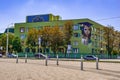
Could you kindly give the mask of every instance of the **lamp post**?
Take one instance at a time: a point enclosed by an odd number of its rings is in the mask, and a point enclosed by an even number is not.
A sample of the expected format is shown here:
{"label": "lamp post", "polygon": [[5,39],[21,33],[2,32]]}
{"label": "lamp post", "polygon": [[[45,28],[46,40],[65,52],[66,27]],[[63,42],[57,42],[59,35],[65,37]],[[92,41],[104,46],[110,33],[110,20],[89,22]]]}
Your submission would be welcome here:
{"label": "lamp post", "polygon": [[39,36],[38,39],[39,48],[39,52],[40,54],[40,50],[41,42],[41,36]]}
{"label": "lamp post", "polygon": [[12,23],[7,26],[6,38],[7,36],[6,41],[6,57],[8,53],[8,51],[9,39],[9,34],[8,36],[9,30],[9,26],[13,24],[14,23]]}
{"label": "lamp post", "polygon": [[6,47],[6,57],[8,53],[8,42],[9,44],[8,39],[9,39],[8,36],[9,28],[7,26],[7,30],[6,37],[7,35]]}

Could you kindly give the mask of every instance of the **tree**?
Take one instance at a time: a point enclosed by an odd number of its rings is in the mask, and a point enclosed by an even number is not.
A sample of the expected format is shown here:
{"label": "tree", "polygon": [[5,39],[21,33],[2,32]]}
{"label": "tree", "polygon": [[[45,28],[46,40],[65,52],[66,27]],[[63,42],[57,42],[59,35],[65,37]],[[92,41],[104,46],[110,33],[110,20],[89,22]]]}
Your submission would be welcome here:
{"label": "tree", "polygon": [[[13,49],[13,39],[15,38],[14,34],[10,33],[8,33],[9,37],[8,35],[8,52],[12,53]],[[6,47],[7,42],[6,44],[7,40],[7,37],[5,33],[1,35],[0,38],[1,41],[0,42],[1,42],[0,45],[1,46],[3,47],[3,50],[5,53]]]}
{"label": "tree", "polygon": [[46,47],[50,47],[50,43],[49,45],[50,41],[50,28],[51,30],[50,26],[47,26],[43,27],[43,28],[41,32],[42,38],[42,44],[41,44],[44,49],[45,53],[46,51]]}
{"label": "tree", "polygon": [[116,53],[120,53],[120,32],[119,31],[115,31],[115,37],[114,46],[114,50]]}
{"label": "tree", "polygon": [[34,28],[33,28],[29,30],[27,38],[26,45],[32,49],[34,49],[36,46],[38,42],[38,31]]}
{"label": "tree", "polygon": [[12,42],[13,48],[14,51],[17,52],[21,52],[22,51],[22,47],[20,38],[16,37],[15,37]]}
{"label": "tree", "polygon": [[110,26],[106,27],[104,27],[104,39],[106,43],[106,48],[108,53],[108,57],[109,55],[111,59],[112,56],[111,53],[114,47],[115,35],[114,28]]}
{"label": "tree", "polygon": [[65,44],[67,44],[63,47],[65,47],[65,55],[66,57],[67,49],[67,45],[71,44],[71,41],[70,41],[73,34],[73,22],[72,21],[68,21],[66,22],[65,22],[64,26],[63,31],[65,35]]}
{"label": "tree", "polygon": [[61,30],[60,30],[58,26],[56,26],[52,27],[49,31],[50,31],[50,45],[51,49],[54,53],[55,56],[56,54],[57,53],[60,46],[64,46],[61,44],[64,43],[64,37],[65,39],[64,34]]}

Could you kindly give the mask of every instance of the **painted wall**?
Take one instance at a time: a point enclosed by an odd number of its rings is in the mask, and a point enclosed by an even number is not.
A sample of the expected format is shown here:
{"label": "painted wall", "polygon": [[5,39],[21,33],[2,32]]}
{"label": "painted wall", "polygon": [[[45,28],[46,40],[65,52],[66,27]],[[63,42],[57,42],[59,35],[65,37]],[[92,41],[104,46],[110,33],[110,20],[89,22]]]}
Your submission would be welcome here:
{"label": "painted wall", "polygon": [[[74,30],[73,35],[72,39],[71,37],[72,48],[74,49],[78,48],[78,53],[92,53],[92,49],[94,48],[94,49],[96,48],[92,45],[92,41],[94,41],[94,38],[91,37],[94,35],[91,35],[95,33],[95,30],[91,29],[93,28],[101,28],[105,27],[89,19],[71,19],[72,22],[73,20],[74,25],[77,25],[78,27],[78,29],[76,30]],[[31,17],[28,17],[28,21],[25,23],[16,23],[15,26],[15,35],[19,37],[22,35],[25,35],[25,39],[24,37],[23,41],[26,39],[28,30],[29,28],[33,28],[33,27],[37,29],[39,29],[45,26],[52,26],[56,25],[63,26],[66,21],[69,21],[67,20],[63,20],[53,21],[48,21],[48,16],[47,14],[46,16],[44,16],[46,21],[47,21],[49,22],[36,22],[30,23],[35,16]],[[80,24],[86,22],[87,22],[93,25],[88,26],[90,27],[88,28],[92,30],[90,30],[90,37],[88,43],[83,43],[82,39],[83,37],[83,30],[85,29],[85,25],[81,26],[83,25]],[[23,33],[20,32],[20,28],[23,27],[25,29]],[[78,33],[79,35],[78,37],[74,37],[74,33]],[[78,41],[78,45],[74,45],[75,40],[77,43]],[[74,26],[73,27],[74,29]]]}

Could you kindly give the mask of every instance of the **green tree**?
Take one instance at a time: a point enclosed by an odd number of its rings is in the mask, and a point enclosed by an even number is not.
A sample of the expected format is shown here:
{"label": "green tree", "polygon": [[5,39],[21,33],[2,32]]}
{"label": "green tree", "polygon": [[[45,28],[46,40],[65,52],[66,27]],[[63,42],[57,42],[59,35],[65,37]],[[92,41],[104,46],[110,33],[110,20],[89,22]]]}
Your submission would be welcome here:
{"label": "green tree", "polygon": [[17,52],[21,52],[22,51],[22,47],[20,38],[16,37],[15,37],[12,42],[13,48],[14,51]]}
{"label": "green tree", "polygon": [[[8,52],[12,52],[13,51],[12,46],[13,48],[12,41],[14,38],[14,34],[10,33],[8,33]],[[7,42],[6,44],[7,41],[7,37],[5,32],[4,34],[2,34],[0,39],[2,40],[0,41],[1,43],[2,48],[3,46],[3,52],[7,51],[6,50],[6,46]]]}

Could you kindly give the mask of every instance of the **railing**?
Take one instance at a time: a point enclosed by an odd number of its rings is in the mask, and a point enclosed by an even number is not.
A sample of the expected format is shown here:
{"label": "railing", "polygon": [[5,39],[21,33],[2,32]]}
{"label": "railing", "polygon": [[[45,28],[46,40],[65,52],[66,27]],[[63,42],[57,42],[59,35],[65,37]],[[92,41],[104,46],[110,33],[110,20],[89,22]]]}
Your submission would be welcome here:
{"label": "railing", "polygon": [[[85,56],[88,55],[92,55],[96,56],[97,55],[99,57],[97,58],[104,59],[117,59],[118,57],[118,55],[113,55],[113,54],[110,56],[108,56],[108,54],[92,54],[88,53],[90,54],[86,53],[72,53],[64,55],[66,54],[64,53],[58,53],[60,59],[61,58],[69,58],[73,59],[71,58],[76,59],[80,59],[81,57],[80,58],[81,55]],[[48,58],[50,57],[51,58],[55,58],[56,56],[57,55],[53,53],[43,53],[45,56],[47,54]],[[30,57],[35,57],[33,56],[37,53],[27,53],[27,56]],[[24,57],[26,53],[21,53],[23,52],[19,53],[18,54],[19,57]]]}

